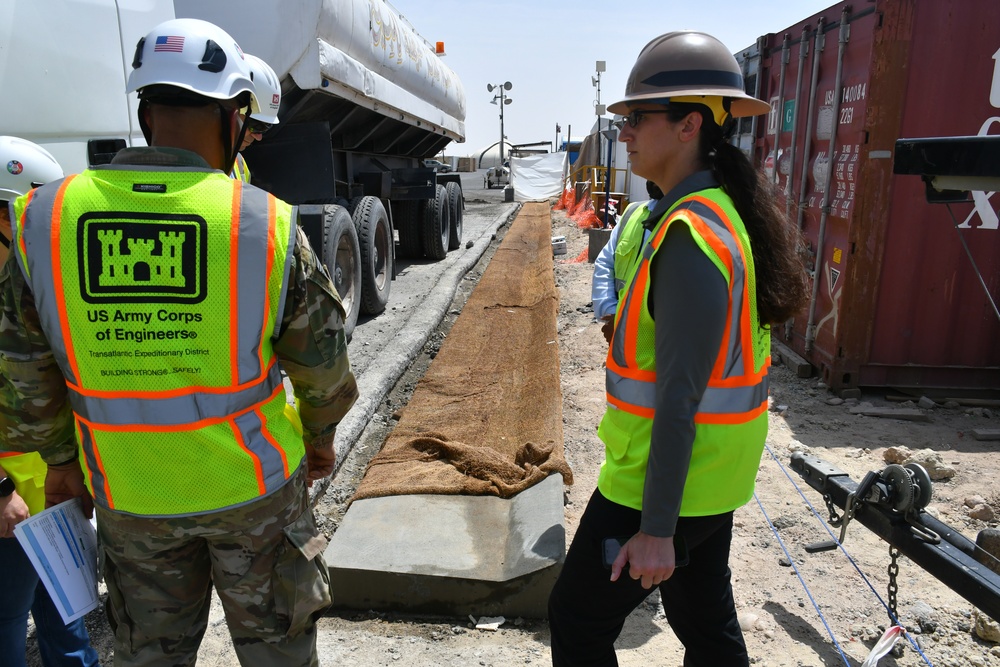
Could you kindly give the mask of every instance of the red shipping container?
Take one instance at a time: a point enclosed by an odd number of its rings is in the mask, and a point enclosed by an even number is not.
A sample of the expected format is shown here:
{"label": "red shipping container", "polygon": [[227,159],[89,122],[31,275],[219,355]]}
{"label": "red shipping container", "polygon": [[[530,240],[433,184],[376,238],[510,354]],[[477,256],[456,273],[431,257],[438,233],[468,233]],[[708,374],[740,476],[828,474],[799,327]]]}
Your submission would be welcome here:
{"label": "red shipping container", "polygon": [[753,123],[743,120],[741,143],[767,171],[784,194],[788,212],[802,230],[813,254],[815,300],[788,327],[775,327],[773,335],[809,361],[834,390],[870,386],[972,390],[1000,389],[1000,322],[962,245],[961,233],[994,301],[1000,300],[1000,193],[974,193],[975,201],[950,205],[959,227],[957,232],[947,205],[927,203],[921,178],[892,174],[894,143],[899,138],[1000,134],[1000,3],[996,0],[879,0],[837,4],[790,28],[761,38],[754,47],[737,55],[749,74],[747,90],[772,103],[772,114]]}

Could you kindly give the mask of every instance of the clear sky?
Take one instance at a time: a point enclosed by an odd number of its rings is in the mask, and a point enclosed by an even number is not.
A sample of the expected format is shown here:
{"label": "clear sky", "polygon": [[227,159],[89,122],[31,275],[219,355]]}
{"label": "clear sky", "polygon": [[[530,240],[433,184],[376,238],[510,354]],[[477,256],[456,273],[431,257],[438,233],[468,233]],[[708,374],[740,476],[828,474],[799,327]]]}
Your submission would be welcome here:
{"label": "clear sky", "polygon": [[597,90],[592,84],[596,60],[606,61],[606,70],[601,76],[600,102],[605,106],[621,99],[628,74],[641,48],[654,37],[673,30],[694,28],[716,36],[735,53],[753,44],[760,35],[779,32],[836,3],[830,0],[695,0],[691,3],[668,0],[624,0],[619,2],[579,0],[390,0],[391,4],[414,26],[420,35],[431,42],[444,41],[447,53],[443,62],[456,72],[463,84],[467,102],[466,143],[448,145],[446,155],[471,155],[500,139],[499,106],[490,104],[495,94],[487,91],[487,84],[513,83],[504,113],[504,130],[509,142],[516,144],[556,140],[555,124],[562,126],[561,141],[572,128],[572,138],[581,139],[594,126]]}

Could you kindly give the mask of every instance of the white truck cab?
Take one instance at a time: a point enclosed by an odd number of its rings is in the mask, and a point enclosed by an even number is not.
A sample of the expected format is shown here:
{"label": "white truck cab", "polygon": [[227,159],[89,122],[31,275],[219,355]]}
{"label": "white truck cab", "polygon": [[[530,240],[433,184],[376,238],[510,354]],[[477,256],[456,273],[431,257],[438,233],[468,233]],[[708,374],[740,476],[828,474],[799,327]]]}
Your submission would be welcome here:
{"label": "white truck cab", "polygon": [[3,0],[0,4],[0,86],[8,99],[0,123],[0,134],[13,135],[36,142],[51,152],[67,174],[77,173],[92,165],[107,163],[119,149],[127,145],[144,145],[145,141],[137,122],[137,98],[124,92],[138,38],[163,21],[174,18],[174,7],[171,1],[81,0]]}

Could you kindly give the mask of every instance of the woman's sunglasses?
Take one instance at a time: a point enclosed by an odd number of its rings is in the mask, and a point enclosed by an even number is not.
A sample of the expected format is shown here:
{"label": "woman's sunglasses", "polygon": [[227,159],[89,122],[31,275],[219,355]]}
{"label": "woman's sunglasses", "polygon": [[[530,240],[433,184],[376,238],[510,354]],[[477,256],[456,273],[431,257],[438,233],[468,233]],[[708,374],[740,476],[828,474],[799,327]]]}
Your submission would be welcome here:
{"label": "woman's sunglasses", "polygon": [[636,109],[627,114],[621,119],[613,122],[614,124],[619,130],[623,128],[626,122],[631,128],[636,128],[646,114],[670,113],[670,109]]}

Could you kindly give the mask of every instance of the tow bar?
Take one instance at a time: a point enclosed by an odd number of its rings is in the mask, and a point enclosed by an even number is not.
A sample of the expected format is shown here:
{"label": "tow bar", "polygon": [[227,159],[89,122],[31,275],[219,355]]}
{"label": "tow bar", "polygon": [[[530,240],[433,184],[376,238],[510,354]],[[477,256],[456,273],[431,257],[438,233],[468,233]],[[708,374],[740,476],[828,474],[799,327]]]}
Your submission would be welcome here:
{"label": "tow bar", "polygon": [[[816,457],[797,452],[792,454],[790,466],[815,490],[822,495],[830,512],[830,524],[841,528],[839,542],[844,543],[848,525],[852,520],[866,527],[922,568],[995,620],[1000,621],[1000,562],[991,553],[924,511],[932,496],[932,485],[928,473],[918,464],[897,465],[891,464],[879,472],[870,471],[860,484],[853,481],[849,474]],[[836,548],[837,542],[828,541],[807,545],[807,551],[814,552]],[[835,508],[845,510],[842,516],[837,516]]]}

